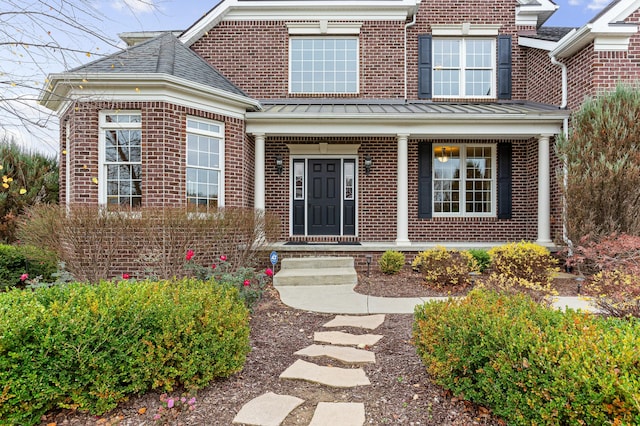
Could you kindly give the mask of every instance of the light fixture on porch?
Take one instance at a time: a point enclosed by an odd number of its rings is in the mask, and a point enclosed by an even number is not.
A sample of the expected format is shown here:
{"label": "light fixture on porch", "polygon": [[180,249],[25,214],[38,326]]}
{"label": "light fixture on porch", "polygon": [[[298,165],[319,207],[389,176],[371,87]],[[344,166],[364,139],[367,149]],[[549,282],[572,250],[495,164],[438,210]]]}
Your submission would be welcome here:
{"label": "light fixture on porch", "polygon": [[446,163],[449,159],[448,154],[447,156],[447,151],[446,147],[441,147],[441,155],[437,157],[439,162],[444,163]]}
{"label": "light fixture on porch", "polygon": [[371,168],[372,164],[372,160],[371,156],[368,155],[364,157],[364,162],[365,174],[368,175],[369,175]]}
{"label": "light fixture on porch", "polygon": [[283,158],[281,155],[277,155],[276,158],[276,162],[277,174],[280,175],[283,173]]}

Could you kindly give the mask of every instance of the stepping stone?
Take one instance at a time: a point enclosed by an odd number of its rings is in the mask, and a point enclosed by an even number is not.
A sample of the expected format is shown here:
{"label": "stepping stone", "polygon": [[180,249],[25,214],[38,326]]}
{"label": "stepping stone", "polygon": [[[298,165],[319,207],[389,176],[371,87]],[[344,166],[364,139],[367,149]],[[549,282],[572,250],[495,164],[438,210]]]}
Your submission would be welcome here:
{"label": "stepping stone", "polygon": [[271,392],[267,392],[244,405],[234,419],[233,423],[264,426],[277,426],[281,424],[291,411],[304,402],[302,399],[286,395],[278,395]]}
{"label": "stepping stone", "polygon": [[294,355],[301,355],[311,357],[318,357],[325,356],[347,363],[375,363],[375,354],[369,351],[348,347],[344,347],[325,345],[319,345],[313,344],[295,353]]}
{"label": "stepping stone", "polygon": [[385,318],[385,314],[377,314],[379,315],[357,316],[347,316],[339,315],[335,318],[324,325],[324,327],[357,327],[364,328],[372,330],[380,326],[384,322]]}
{"label": "stepping stone", "polygon": [[279,376],[283,379],[291,379],[304,380],[334,387],[342,388],[369,385],[371,384],[363,369],[361,368],[354,369],[333,367],[327,367],[321,366],[301,360],[297,360]]}
{"label": "stepping stone", "polygon": [[335,345],[362,346],[373,346],[384,336],[380,335],[373,335],[369,334],[361,335],[357,335],[341,332],[330,332],[314,332],[314,341],[328,343]]}
{"label": "stepping stone", "polygon": [[314,415],[309,426],[362,426],[365,422],[365,408],[363,403],[336,403],[320,402],[315,410]]}

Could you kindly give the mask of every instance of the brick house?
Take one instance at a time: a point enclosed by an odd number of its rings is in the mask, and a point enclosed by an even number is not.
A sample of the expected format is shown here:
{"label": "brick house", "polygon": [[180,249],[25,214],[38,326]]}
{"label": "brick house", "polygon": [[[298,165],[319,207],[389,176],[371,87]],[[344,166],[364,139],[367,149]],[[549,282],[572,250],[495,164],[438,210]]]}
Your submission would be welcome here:
{"label": "brick house", "polygon": [[131,206],[181,206],[199,212],[222,206],[238,206],[274,212],[282,219],[281,237],[272,244],[282,250],[305,251],[305,242],[326,243],[312,251],[330,251],[334,243],[347,243],[334,250],[379,250],[394,248],[413,252],[437,243],[449,246],[489,246],[508,241],[531,240],[551,247],[563,240],[561,206],[557,175],[560,166],[553,147],[556,136],[566,130],[571,108],[578,107],[584,97],[613,87],[619,80],[636,80],[640,74],[640,1],[616,0],[583,28],[550,28],[543,25],[558,7],[550,0],[433,1],[223,0],[183,33],[130,33],[122,35],[129,48],[71,71],[50,76],[51,85],[40,101],[59,114],[61,122],[61,202]]}

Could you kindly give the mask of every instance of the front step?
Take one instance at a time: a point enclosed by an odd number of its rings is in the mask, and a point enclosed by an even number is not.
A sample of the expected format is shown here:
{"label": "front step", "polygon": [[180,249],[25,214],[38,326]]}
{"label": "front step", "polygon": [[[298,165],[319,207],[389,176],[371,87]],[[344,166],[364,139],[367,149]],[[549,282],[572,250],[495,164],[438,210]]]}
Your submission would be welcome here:
{"label": "front step", "polygon": [[274,286],[326,285],[357,285],[357,274],[354,267],[354,259],[351,257],[310,257],[308,258],[286,258],[282,260],[281,269],[274,277]]}

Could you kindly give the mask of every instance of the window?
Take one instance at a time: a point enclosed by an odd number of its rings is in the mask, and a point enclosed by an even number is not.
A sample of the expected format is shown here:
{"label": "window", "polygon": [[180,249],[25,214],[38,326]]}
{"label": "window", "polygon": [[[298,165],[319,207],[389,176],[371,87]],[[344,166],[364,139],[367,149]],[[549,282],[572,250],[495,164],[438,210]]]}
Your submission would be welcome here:
{"label": "window", "polygon": [[358,56],[359,45],[357,37],[290,37],[290,93],[358,93],[358,85],[359,63]]}
{"label": "window", "polygon": [[99,185],[99,196],[100,204],[106,204],[107,208],[121,207],[130,209],[140,207],[142,203],[142,157],[141,134],[141,112],[136,112],[120,111],[116,112],[100,112],[100,148],[99,152],[100,166],[98,179]]}
{"label": "window", "polygon": [[433,38],[433,97],[463,97],[486,98],[495,97],[495,39],[447,38]]}
{"label": "window", "polygon": [[444,216],[487,216],[495,214],[496,175],[495,170],[495,145],[434,145],[432,161],[433,179],[433,214]]}
{"label": "window", "polygon": [[222,205],[221,182],[222,182],[224,129],[221,123],[189,117],[187,121],[187,164],[186,173],[188,210],[194,212],[207,212]]}

